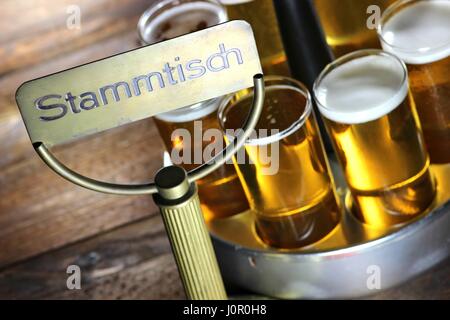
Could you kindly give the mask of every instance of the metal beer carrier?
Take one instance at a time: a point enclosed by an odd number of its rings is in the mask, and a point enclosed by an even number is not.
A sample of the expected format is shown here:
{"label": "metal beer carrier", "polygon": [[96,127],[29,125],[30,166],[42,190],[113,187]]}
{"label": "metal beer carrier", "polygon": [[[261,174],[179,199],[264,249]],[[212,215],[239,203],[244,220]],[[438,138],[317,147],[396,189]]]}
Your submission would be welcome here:
{"label": "metal beer carrier", "polygon": [[[407,224],[389,229],[377,229],[360,222],[352,213],[351,197],[346,188],[344,180],[336,162],[330,158],[331,165],[334,170],[335,182],[344,205],[342,218],[337,227],[323,239],[309,246],[295,250],[282,250],[269,248],[258,238],[254,225],[253,215],[247,212],[222,220],[213,221],[209,226],[222,274],[225,281],[257,293],[272,297],[289,299],[306,298],[355,298],[369,295],[405,282],[447,258],[450,251],[450,165],[431,166],[437,185],[437,196],[430,208],[425,212]],[[380,280],[379,287],[370,283],[372,277],[376,272]]]}

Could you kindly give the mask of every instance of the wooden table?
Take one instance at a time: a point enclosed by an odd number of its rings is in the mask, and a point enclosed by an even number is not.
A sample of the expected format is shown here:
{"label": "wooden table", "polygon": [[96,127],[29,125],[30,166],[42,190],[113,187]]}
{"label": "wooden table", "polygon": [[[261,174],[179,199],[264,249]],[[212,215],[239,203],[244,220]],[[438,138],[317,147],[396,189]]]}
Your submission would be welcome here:
{"label": "wooden table", "polygon": [[[10,298],[21,299],[184,299],[184,294],[160,216],[156,213],[148,218],[64,247],[27,260],[4,269],[0,273],[0,299]],[[369,299],[450,299],[450,259],[397,288],[374,293]],[[68,290],[66,284],[67,277],[66,268],[74,264],[81,267],[81,290]],[[251,294],[246,292],[240,292],[234,288],[229,293],[236,294]]]}
{"label": "wooden table", "polygon": [[[54,174],[39,159],[32,148],[14,101],[14,93],[21,82],[131,49],[139,46],[136,30],[137,21],[140,15],[154,0],[36,0],[3,0],[0,5],[0,241],[0,299],[50,298],[69,299],[183,299],[184,295],[160,217],[152,200],[147,196],[126,197],[98,194],[73,185]],[[150,180],[161,165],[163,147],[152,120],[148,119],[56,148],[56,156],[70,167],[88,176],[114,182],[140,182]],[[446,261],[432,270],[400,287],[373,296],[372,298],[450,298],[450,261]],[[68,290],[66,286],[67,267],[73,264],[80,266],[82,274],[82,290]],[[67,29],[68,5],[78,5],[81,10],[81,29]]]}

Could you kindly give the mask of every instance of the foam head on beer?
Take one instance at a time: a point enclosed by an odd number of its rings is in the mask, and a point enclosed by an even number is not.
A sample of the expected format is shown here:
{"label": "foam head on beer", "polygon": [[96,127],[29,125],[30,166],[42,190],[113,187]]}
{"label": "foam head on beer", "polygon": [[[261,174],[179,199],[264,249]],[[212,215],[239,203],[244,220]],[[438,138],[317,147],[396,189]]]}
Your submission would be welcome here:
{"label": "foam head on beer", "polygon": [[392,13],[386,12],[386,21],[381,24],[379,28],[380,39],[384,50],[394,53],[408,64],[424,64],[443,59],[450,55],[450,0],[435,0],[429,1],[414,2]]}
{"label": "foam head on beer", "polygon": [[393,53],[404,61],[407,65],[411,92],[422,127],[425,142],[432,163],[450,163],[450,80],[449,76],[450,66],[450,0],[403,0],[395,3],[384,12],[378,27],[378,34],[384,50]]}
{"label": "foam head on beer", "polygon": [[364,56],[347,62],[338,66],[330,72],[320,81],[316,82],[315,89],[315,94],[319,104],[319,108],[323,116],[336,122],[349,124],[362,123],[375,120],[387,114],[400,105],[407,95],[408,89],[407,81],[405,81],[406,73],[404,65],[394,58],[390,56],[378,55]]}
{"label": "foam head on beer", "polygon": [[434,199],[435,191],[434,181],[429,170],[429,156],[424,147],[422,132],[415,113],[414,102],[408,94],[408,79],[406,65],[397,57],[389,53],[378,50],[361,50],[343,57],[330,64],[319,77],[314,88],[314,93],[341,166],[352,195],[352,210],[360,220],[375,227],[383,228],[404,223],[428,208]]}

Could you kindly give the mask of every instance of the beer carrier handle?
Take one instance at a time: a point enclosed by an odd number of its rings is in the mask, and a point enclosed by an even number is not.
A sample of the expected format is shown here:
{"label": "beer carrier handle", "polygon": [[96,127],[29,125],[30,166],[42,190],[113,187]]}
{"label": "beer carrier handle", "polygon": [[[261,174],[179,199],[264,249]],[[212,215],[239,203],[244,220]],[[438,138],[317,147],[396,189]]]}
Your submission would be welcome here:
{"label": "beer carrier handle", "polygon": [[114,184],[96,180],[86,177],[68,168],[53,156],[53,155],[41,141],[33,144],[36,151],[41,158],[51,169],[64,178],[75,184],[98,192],[125,195],[132,195],[153,194],[154,201],[159,207],[166,229],[185,290],[187,298],[196,300],[209,299],[227,299],[224,286],[209,234],[202,213],[197,192],[195,181],[204,177],[226,162],[243,146],[255,127],[262,111],[264,100],[264,78],[262,74],[256,74],[253,79],[254,83],[254,89],[252,107],[240,134],[218,154],[209,161],[187,173],[183,168],[176,166],[170,166],[160,169],[155,176],[155,181],[146,184],[134,185]]}
{"label": "beer carrier handle", "polygon": [[[32,145],[40,157],[51,169],[64,178],[73,183],[88,189],[104,193],[123,195],[134,195],[153,194],[158,192],[156,184],[153,182],[142,184],[129,185],[121,184],[116,184],[92,179],[82,175],[68,168],[57,159],[53,155],[43,142],[36,142]],[[252,105],[250,112],[240,134],[230,144],[214,157],[202,165],[188,172],[187,179],[190,183],[200,179],[204,177],[219,167],[227,161],[244,145],[245,141],[249,138],[252,131],[255,127],[262,110],[264,99],[264,78],[262,74],[257,74],[253,77],[254,85],[254,91]]]}

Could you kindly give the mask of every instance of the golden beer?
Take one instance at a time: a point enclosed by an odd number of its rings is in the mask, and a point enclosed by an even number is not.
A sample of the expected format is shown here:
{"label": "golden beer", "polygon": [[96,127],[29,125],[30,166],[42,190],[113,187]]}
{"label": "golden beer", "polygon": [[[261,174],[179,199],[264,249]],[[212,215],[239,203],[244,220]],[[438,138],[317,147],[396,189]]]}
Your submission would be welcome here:
{"label": "golden beer", "polygon": [[[214,137],[212,136],[208,139],[202,136],[209,129],[215,129],[220,130],[217,118],[218,99],[213,100],[159,115],[154,118],[167,150],[171,152],[175,149],[183,155],[184,152],[190,152],[190,161],[179,164],[188,171],[199,166],[205,159],[196,160],[193,154],[196,152],[203,155],[203,150],[214,142]],[[242,212],[248,210],[249,206],[240,182],[237,175],[233,164],[225,164],[204,178],[197,181],[198,191],[202,209],[205,219],[223,218],[237,214]],[[183,135],[177,135],[177,129],[187,130],[192,138],[190,141],[183,141]],[[196,133],[196,121],[201,121],[201,131]]]}
{"label": "golden beer", "polygon": [[[206,28],[227,21],[227,15],[224,7],[214,0],[181,0],[177,1],[167,0],[154,4],[141,17],[138,26],[140,37],[145,44],[149,44]],[[203,139],[203,133],[210,129],[219,129],[217,117],[218,99],[215,99],[166,113],[157,115],[154,119],[167,150],[171,153],[175,151],[181,154],[187,153],[191,154],[190,160],[179,164],[188,171],[197,167],[206,160],[204,158],[194,159],[194,153],[203,155],[203,151],[214,139]],[[200,202],[205,219],[224,218],[248,210],[248,203],[235,170],[232,164],[225,164],[206,177],[197,181]],[[192,138],[188,141],[183,141],[183,130],[189,133]],[[196,132],[196,121],[201,127],[200,132]]]}
{"label": "golden beer", "polygon": [[400,1],[389,8],[383,16],[379,29],[380,40],[384,49],[400,57],[408,66],[411,91],[415,101],[426,144],[432,163],[450,163],[450,1],[446,0],[424,1]]}
{"label": "golden beer", "polygon": [[290,74],[283,46],[276,16],[272,0],[219,0],[226,8],[230,20],[237,19],[241,19],[250,23],[252,27],[260,56],[263,70],[265,74],[282,75],[288,75]]}
{"label": "golden beer", "polygon": [[[235,156],[233,160],[252,210],[256,216],[256,229],[261,239],[270,246],[281,248],[294,248],[308,245],[325,237],[336,225],[340,218],[340,212],[316,122],[313,114],[309,94],[303,85],[292,79],[277,77],[267,77],[264,109],[256,128],[258,136],[246,142],[244,149],[244,157]],[[219,110],[219,117],[229,143],[232,136],[226,130],[241,128],[251,105],[252,94],[244,95],[240,93],[225,98]],[[259,129],[268,129],[268,135],[262,136]],[[267,155],[271,158],[269,162]]]}
{"label": "golden beer", "polygon": [[406,66],[396,56],[377,50],[362,50],[342,57],[331,64],[321,73],[314,86],[314,96],[323,117],[353,197],[357,215],[364,222],[377,227],[382,227],[403,223],[428,208],[434,199],[435,191],[434,181],[429,171],[429,158],[424,146],[422,134],[415,111],[413,99],[408,93],[408,80]]}
{"label": "golden beer", "polygon": [[313,0],[322,25],[327,41],[333,52],[336,58],[345,54],[356,50],[370,48],[381,48],[377,38],[376,27],[376,18],[380,17],[379,13],[372,10],[379,10],[373,6],[377,6],[382,11],[396,0]]}

